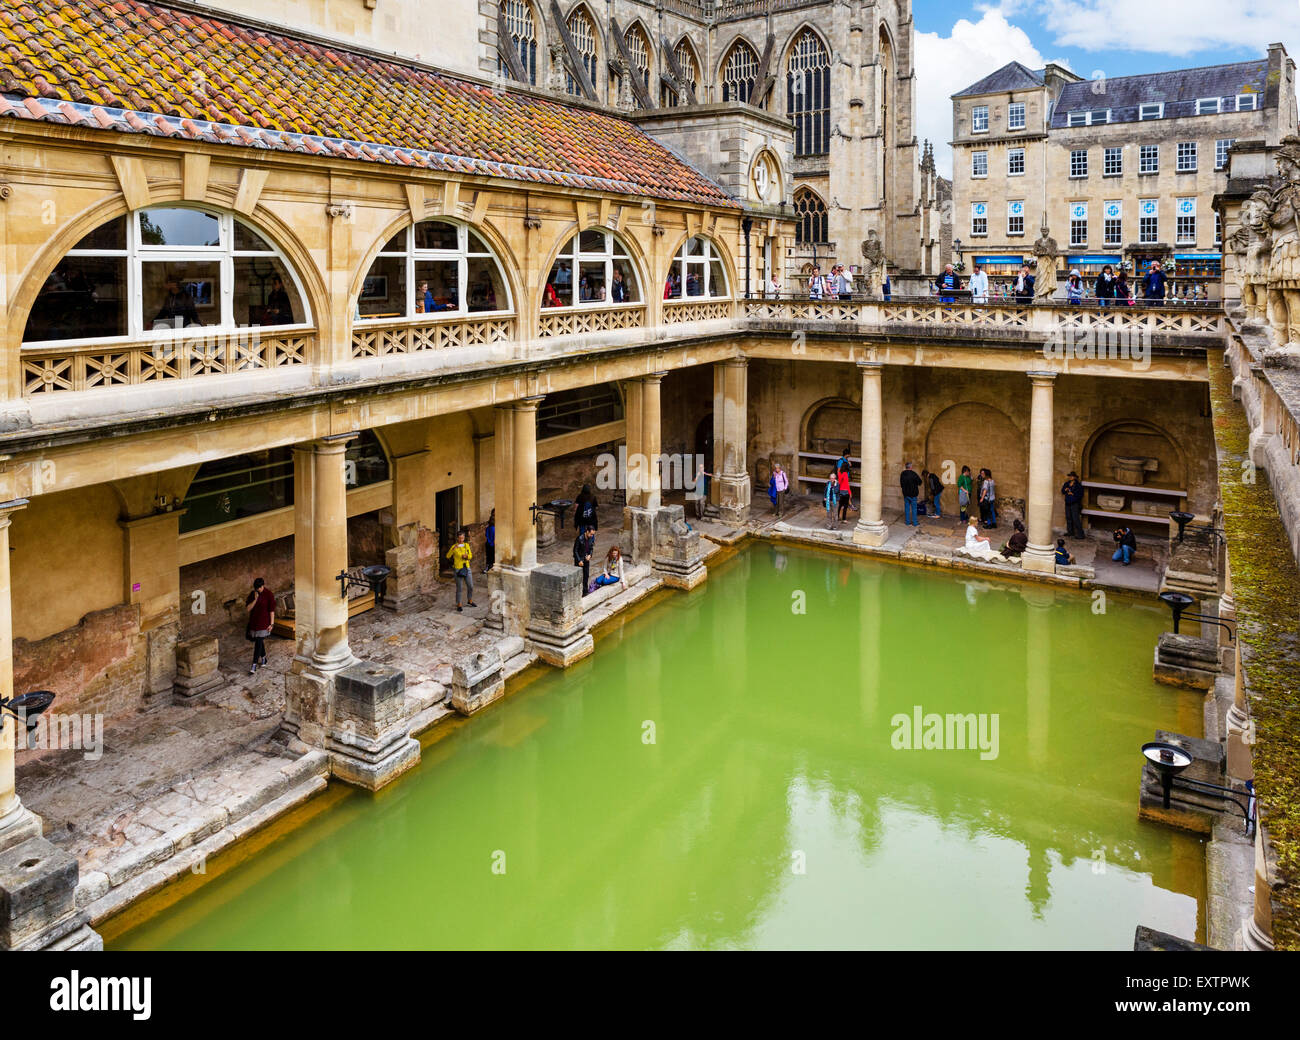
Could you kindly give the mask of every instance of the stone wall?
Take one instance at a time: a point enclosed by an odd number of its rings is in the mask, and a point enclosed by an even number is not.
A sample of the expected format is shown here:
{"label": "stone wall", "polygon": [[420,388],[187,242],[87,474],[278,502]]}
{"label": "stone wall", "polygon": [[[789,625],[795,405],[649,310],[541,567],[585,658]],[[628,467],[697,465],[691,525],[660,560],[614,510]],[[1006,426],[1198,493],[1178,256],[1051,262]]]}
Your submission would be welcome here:
{"label": "stone wall", "polygon": [[14,690],[19,693],[42,688],[53,691],[57,698],[51,711],[61,714],[104,714],[116,717],[142,708],[146,683],[147,637],[139,631],[139,607],[123,605],[86,614],[77,625],[41,640],[30,641],[19,637],[14,642]]}

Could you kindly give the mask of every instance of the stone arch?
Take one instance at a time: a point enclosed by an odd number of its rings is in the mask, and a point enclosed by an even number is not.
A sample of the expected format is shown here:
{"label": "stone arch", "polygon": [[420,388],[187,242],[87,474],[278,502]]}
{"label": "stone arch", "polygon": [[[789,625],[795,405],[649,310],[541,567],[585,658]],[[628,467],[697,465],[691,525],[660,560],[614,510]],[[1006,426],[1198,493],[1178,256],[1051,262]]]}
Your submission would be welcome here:
{"label": "stone arch", "polygon": [[1114,456],[1155,458],[1159,465],[1143,483],[1155,488],[1187,490],[1189,472],[1185,453],[1174,438],[1162,427],[1142,419],[1118,419],[1106,423],[1097,428],[1088,439],[1075,466],[1081,479],[1134,485],[1134,481],[1116,479]]}
{"label": "stone arch", "polygon": [[737,260],[720,237],[701,230],[693,233],[686,231],[676,238],[671,248],[663,253],[663,268],[659,271],[657,284],[661,295],[669,272],[678,254],[686,242],[693,237],[699,237],[708,240],[722,261],[726,272],[730,297],[735,298],[743,292]]}
{"label": "stone arch", "polygon": [[[613,236],[625,249],[634,266],[642,287],[643,304],[648,305],[654,291],[652,283],[646,280],[650,268],[648,258],[636,237],[594,221],[584,224],[572,220],[563,225],[560,233],[552,244],[539,268],[539,284],[544,283],[560,254],[576,235],[586,230],[599,230]],[[529,301],[529,316],[532,328],[537,328],[542,312],[542,295],[540,289],[536,299]]]}
{"label": "stone arch", "polygon": [[[832,396],[815,401],[805,412],[800,423],[800,450],[825,454],[837,454],[847,446],[851,456],[860,457],[861,447],[862,403],[846,397]],[[833,464],[827,463],[823,468],[827,469]]]}
{"label": "stone arch", "polygon": [[[699,50],[689,36],[684,33],[673,46],[673,54],[677,57],[680,65],[681,59],[680,53],[684,48],[693,63],[694,78],[693,85],[698,102],[704,100],[708,86],[705,80],[707,70],[704,63],[701,59]],[[691,70],[683,69],[685,73]]]}
{"label": "stone arch", "polygon": [[[762,87],[757,81],[757,74],[760,62],[758,50],[742,35],[736,37],[725,49],[717,67],[716,82],[718,86],[718,99],[725,102],[736,101],[752,104],[751,95]],[[742,67],[746,70],[753,70],[746,76],[740,75]],[[729,68],[734,74],[728,79]],[[733,69],[733,62],[737,63]]]}
{"label": "stone arch", "polygon": [[652,96],[657,96],[656,82],[657,78],[657,54],[652,35],[638,16],[624,30],[624,41],[631,55],[636,58],[636,45],[633,41],[639,37],[640,45],[644,47],[647,62],[645,70],[646,74],[645,86]]}
{"label": "stone arch", "polygon": [[[585,19],[590,32],[594,56],[594,71],[590,66],[586,69],[599,100],[605,96],[602,87],[608,76],[602,72],[606,65],[605,56],[605,40],[600,23],[586,0],[579,0],[564,15],[564,21],[579,48],[579,53],[583,53],[576,23],[579,19]],[[569,93],[581,93],[578,89]]]}
{"label": "stone arch", "polygon": [[1028,434],[1005,411],[984,402],[967,401],[951,405],[934,417],[926,434],[923,458],[910,460],[918,470],[924,467],[944,475],[944,463],[951,460],[955,473],[960,473],[961,465],[970,465],[974,477],[982,467],[992,470],[999,498],[1026,499],[1028,483]]}
{"label": "stone arch", "polygon": [[[778,79],[784,79],[784,113],[795,121],[795,154],[825,154],[820,145],[823,139],[829,149],[830,92],[834,57],[833,49],[824,34],[810,22],[804,21],[794,30],[782,51]],[[813,52],[807,49],[806,38],[815,43],[817,56],[825,58],[825,66],[815,73],[809,68],[792,69],[794,63],[806,64],[806,59],[813,57]],[[796,80],[806,103],[796,119],[794,103]],[[815,143],[817,147],[809,150],[809,146]],[[815,116],[817,126],[812,125]]]}

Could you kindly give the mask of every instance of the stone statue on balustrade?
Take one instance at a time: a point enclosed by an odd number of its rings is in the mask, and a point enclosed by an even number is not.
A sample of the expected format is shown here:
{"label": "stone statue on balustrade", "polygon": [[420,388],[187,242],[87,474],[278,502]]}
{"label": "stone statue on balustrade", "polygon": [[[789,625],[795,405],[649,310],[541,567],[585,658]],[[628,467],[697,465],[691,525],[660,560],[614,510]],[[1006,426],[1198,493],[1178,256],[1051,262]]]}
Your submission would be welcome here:
{"label": "stone statue on balustrade", "polygon": [[883,285],[886,263],[884,252],[877,232],[873,229],[868,231],[868,238],[860,244],[863,261],[863,276],[869,296],[874,299],[883,297]]}
{"label": "stone statue on balustrade", "polygon": [[1035,302],[1045,302],[1052,300],[1057,288],[1057,263],[1059,251],[1056,241],[1050,235],[1045,211],[1042,216],[1040,238],[1033,244],[1033,253],[1036,259],[1035,292]]}
{"label": "stone statue on balustrade", "polygon": [[1239,225],[1227,240],[1236,258],[1236,275],[1242,307],[1247,322],[1265,322],[1267,318],[1267,279],[1272,240],[1271,230],[1265,219],[1272,193],[1269,187],[1260,187],[1243,203],[1239,215]]}
{"label": "stone statue on balustrade", "polygon": [[1288,134],[1274,158],[1281,183],[1271,194],[1264,216],[1272,237],[1267,276],[1267,309],[1274,345],[1280,347],[1293,346],[1300,350],[1300,138]]}

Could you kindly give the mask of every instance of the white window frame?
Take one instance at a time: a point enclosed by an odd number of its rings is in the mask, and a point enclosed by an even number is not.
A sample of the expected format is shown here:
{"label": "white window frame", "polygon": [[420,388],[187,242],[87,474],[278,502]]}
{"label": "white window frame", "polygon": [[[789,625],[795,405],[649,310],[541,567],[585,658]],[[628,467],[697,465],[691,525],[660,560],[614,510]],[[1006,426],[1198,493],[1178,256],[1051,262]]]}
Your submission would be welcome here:
{"label": "white window frame", "polygon": [[[1236,96],[1237,106],[1237,111],[1255,111],[1258,107],[1258,94],[1253,92],[1249,93],[1239,94]],[[1242,102],[1249,102],[1247,105]]]}
{"label": "white window frame", "polygon": [[[671,270],[679,275],[681,288],[679,294],[664,301],[670,303],[682,301],[718,299],[731,299],[731,292],[725,283],[721,293],[715,293],[712,283],[712,273],[713,263],[715,259],[723,272],[724,283],[727,277],[725,260],[721,251],[715,247],[710,239],[702,235],[688,237],[675,255],[670,266]],[[705,291],[702,295],[690,296],[686,293],[687,276],[690,272],[689,268],[697,267],[703,264],[702,283]],[[687,255],[691,242],[697,240],[703,244],[702,253],[695,255]]]}
{"label": "white window frame", "polygon": [[[1185,196],[1176,198],[1175,203],[1176,226],[1175,231],[1175,243],[1182,245],[1195,245],[1197,238],[1197,221],[1196,204],[1197,200],[1195,196]],[[1182,212],[1185,202],[1191,202],[1191,212],[1188,216]],[[1185,233],[1184,228],[1184,221],[1190,222],[1190,230]]]}
{"label": "white window frame", "polygon": [[[1160,149],[1159,145],[1139,145],[1139,174],[1158,174],[1160,167]],[[1152,161],[1149,168],[1147,164],[1148,152]]]}
{"label": "white window frame", "polygon": [[1219,114],[1221,110],[1221,99],[1217,97],[1211,98],[1197,98],[1195,104],[1195,115]]}
{"label": "white window frame", "polygon": [[1228,152],[1235,143],[1235,139],[1218,139],[1215,143],[1215,170],[1217,171],[1226,169],[1228,165]]}
{"label": "white window frame", "polygon": [[1072,110],[1067,113],[1067,126],[1072,127],[1084,126],[1089,125],[1089,119],[1090,113],[1085,111]]}
{"label": "white window frame", "polygon": [[[1103,203],[1103,244],[1109,246],[1122,245],[1123,227],[1123,207],[1122,200],[1108,200]],[[1116,207],[1117,215],[1113,216],[1109,213],[1112,207]],[[1114,224],[1114,235],[1110,232]]]}
{"label": "white window frame", "polygon": [[[1176,144],[1176,163],[1175,172],[1181,173],[1190,172],[1198,172],[1199,154],[1198,141],[1183,141]],[[1190,154],[1191,165],[1185,165],[1184,158],[1185,154]],[[1190,152],[1185,152],[1185,149],[1190,149]]]}
{"label": "white window frame", "polygon": [[[125,249],[70,249],[63,257],[100,257],[126,259],[127,333],[121,336],[32,341],[22,341],[20,349],[56,348],[65,349],[88,344],[124,344],[143,340],[186,340],[207,334],[235,332],[245,328],[264,329],[270,334],[310,328],[313,324],[309,299],[294,266],[266,233],[250,222],[233,214],[197,205],[165,203],[145,207],[125,214]],[[218,262],[220,267],[219,323],[183,328],[146,328],[143,316],[143,266],[150,261],[193,262]],[[234,322],[235,259],[247,257],[273,257],[279,261],[293,285],[304,314],[304,320],[293,324],[269,326],[241,326]],[[143,245],[139,220],[143,213],[159,210],[192,210],[218,219],[219,241],[218,246]],[[236,250],[234,236],[236,218],[268,245],[270,250]]]}
{"label": "white window frame", "polygon": [[[1024,223],[1024,200],[1009,200],[1008,204],[1007,217],[1007,235],[1012,236],[1023,236],[1025,232]],[[1018,229],[1013,225],[1012,221],[1019,221]],[[1014,207],[1019,207],[1019,212],[1014,212]]]}
{"label": "white window frame", "polygon": [[1008,130],[1018,130],[1026,128],[1027,107],[1025,102],[1010,102],[1008,105],[1008,121],[1007,126]]}
{"label": "white window frame", "polygon": [[[475,232],[487,252],[469,252],[470,226],[448,218],[432,217],[416,223],[441,223],[457,229],[457,247],[453,249],[415,249],[414,244],[415,224],[408,225],[402,233],[404,245],[402,249],[387,249],[397,236],[390,238],[372,260],[367,273],[380,258],[405,257],[406,285],[405,314],[403,318],[369,317],[354,318],[354,327],[403,320],[420,320],[471,317],[475,318],[514,314],[510,285],[501,263],[482,234]],[[416,281],[416,263],[424,261],[446,261],[457,260],[458,307],[454,310],[420,313],[415,313]],[[490,259],[495,266],[504,291],[506,307],[491,311],[469,311],[467,297],[469,288],[468,267],[470,259]],[[353,314],[359,304],[359,300],[353,300]]]}
{"label": "white window frame", "polygon": [[[988,152],[985,150],[977,150],[972,152],[971,175],[973,179],[983,179],[988,177]],[[983,172],[978,172],[979,159],[982,159]]]}
{"label": "white window frame", "polygon": [[1215,219],[1214,228],[1214,245],[1222,245],[1222,223],[1220,213],[1216,210],[1214,215]]}
{"label": "white window frame", "polygon": [[971,133],[987,133],[989,130],[989,105],[978,105],[972,107],[971,114]]}
{"label": "white window frame", "polygon": [[[1143,121],[1151,119],[1158,119],[1163,118],[1163,102],[1158,103],[1146,103],[1139,106],[1139,120]],[[1150,110],[1155,109],[1153,114]]]}
{"label": "white window frame", "polygon": [[[1073,179],[1086,179],[1088,176],[1088,169],[1089,165],[1088,156],[1088,149],[1072,149],[1070,153],[1070,159],[1069,176]],[[1076,157],[1082,156],[1082,172],[1076,172]]]}
{"label": "white window frame", "polygon": [[[1070,248],[1086,247],[1088,243],[1088,202],[1071,202],[1069,206],[1068,220]],[[1076,225],[1082,225],[1081,234],[1076,238]],[[1082,208],[1082,217],[1078,216],[1076,211]]]}
{"label": "white window frame", "polygon": [[[1139,225],[1139,244],[1154,244],[1159,242],[1159,206],[1158,199],[1139,199],[1138,205]],[[1143,207],[1147,203],[1155,203],[1154,215],[1144,215],[1142,211]],[[1144,227],[1144,222],[1151,221],[1151,230],[1149,234]]]}
{"label": "white window frame", "polygon": [[[988,215],[987,202],[972,202],[971,207],[971,231],[970,233],[972,237],[987,237],[988,233]],[[977,215],[977,207],[984,207],[984,211],[982,215]],[[981,221],[983,225],[983,230],[977,230],[977,221]]]}
{"label": "white window frame", "polygon": [[[1008,162],[1007,173],[1009,177],[1025,176],[1026,165],[1025,148],[1013,148],[1008,150]],[[1018,155],[1021,163],[1019,171],[1013,170],[1013,158]]]}
{"label": "white window frame", "polygon": [[[1123,172],[1123,148],[1111,146],[1103,149],[1103,176],[1122,176]],[[1117,158],[1117,168],[1113,170],[1109,169],[1112,156]]]}
{"label": "white window frame", "polygon": [[[567,258],[571,263],[570,293],[572,302],[556,307],[542,307],[542,314],[558,313],[574,310],[640,306],[644,305],[646,291],[641,273],[627,248],[610,229],[602,227],[592,227],[575,232],[551,261],[546,274],[548,279],[556,264]],[[581,266],[604,262],[605,287],[612,287],[615,261],[624,261],[636,274],[635,294],[628,294],[633,298],[618,304],[609,299],[583,301],[579,299],[578,288],[581,278]],[[581,249],[581,236],[589,232],[600,232],[605,238],[605,248],[599,251],[585,251]]]}

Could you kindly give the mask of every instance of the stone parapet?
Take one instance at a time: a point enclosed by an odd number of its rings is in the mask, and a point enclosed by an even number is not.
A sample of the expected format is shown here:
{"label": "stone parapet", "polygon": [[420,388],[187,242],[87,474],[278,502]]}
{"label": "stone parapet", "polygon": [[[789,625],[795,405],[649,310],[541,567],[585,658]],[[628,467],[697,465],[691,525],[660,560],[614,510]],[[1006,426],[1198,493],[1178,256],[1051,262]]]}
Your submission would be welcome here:
{"label": "stone parapet", "polygon": [[529,576],[530,616],[525,638],[529,648],[543,660],[557,667],[567,667],[592,653],[595,645],[582,611],[582,578],[580,569],[564,564],[546,564],[534,569]]}

